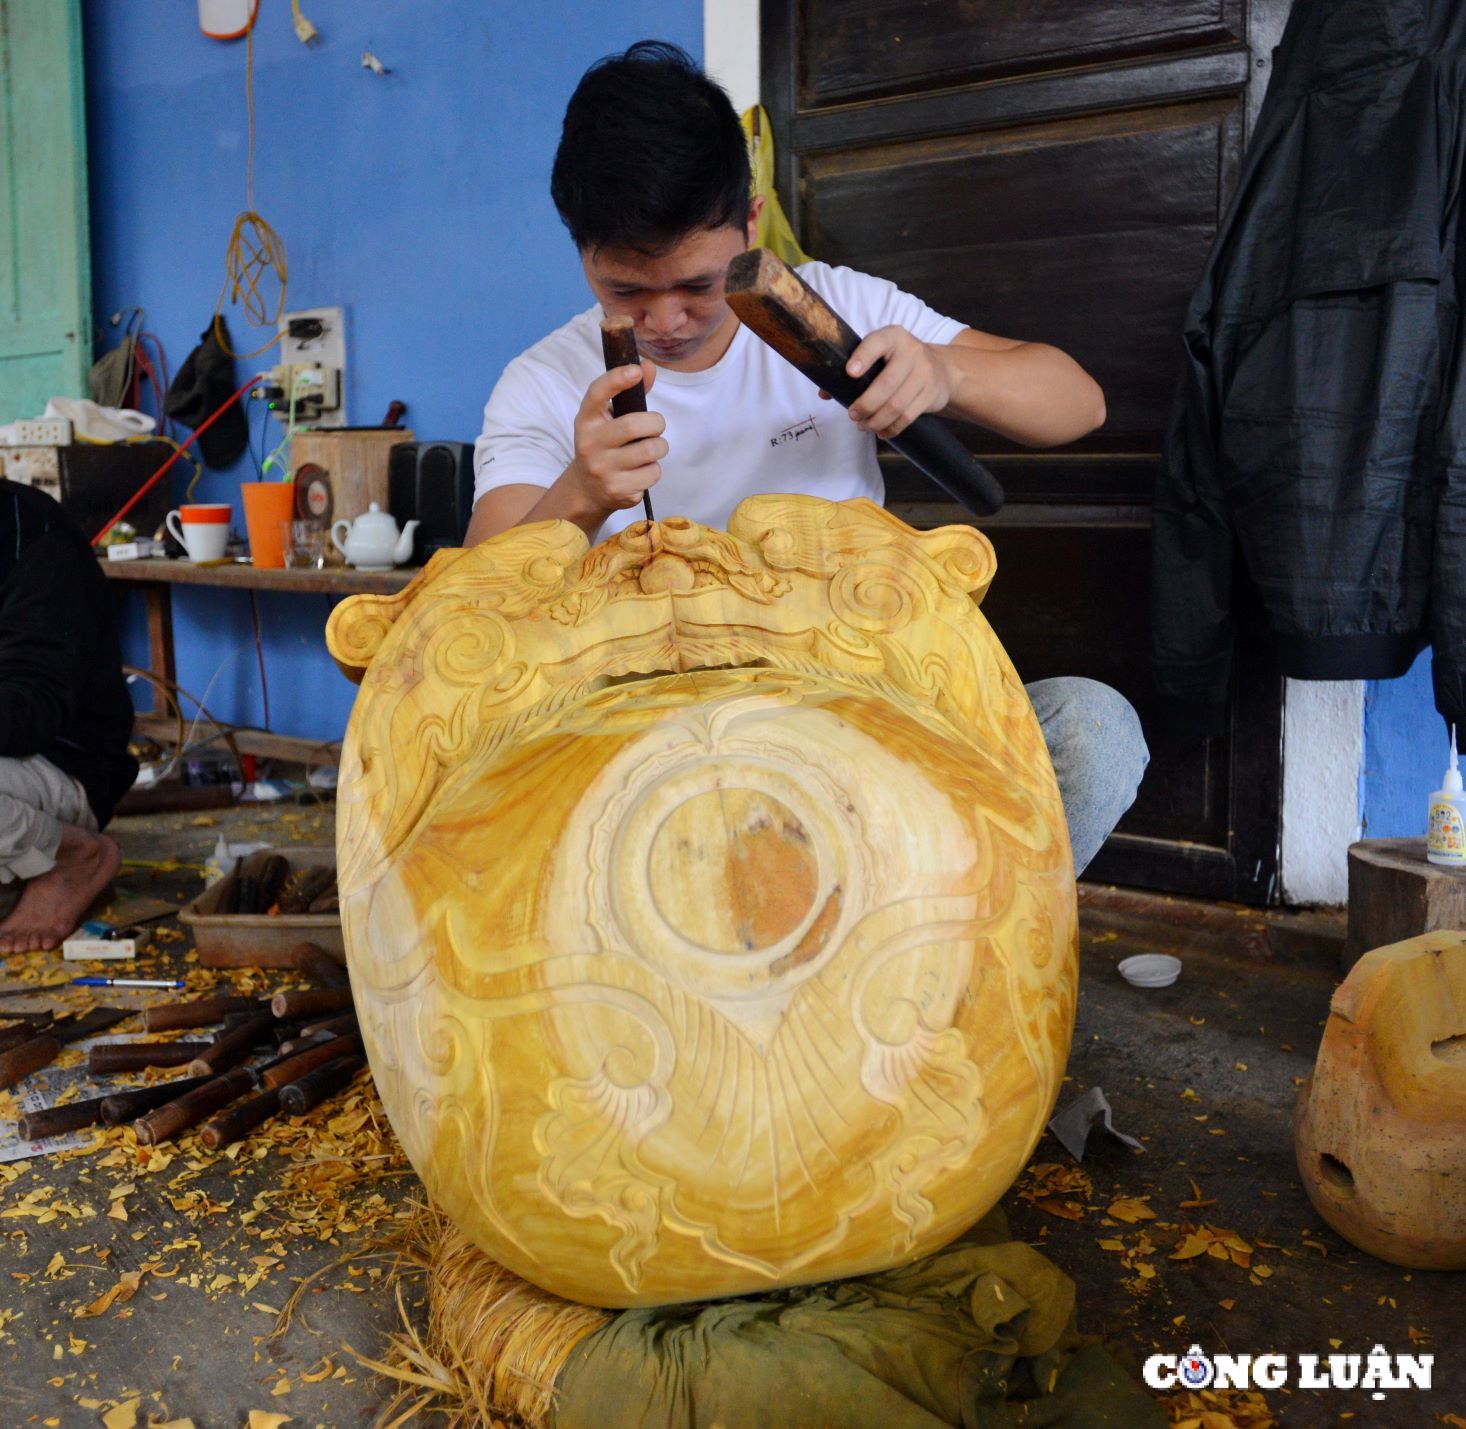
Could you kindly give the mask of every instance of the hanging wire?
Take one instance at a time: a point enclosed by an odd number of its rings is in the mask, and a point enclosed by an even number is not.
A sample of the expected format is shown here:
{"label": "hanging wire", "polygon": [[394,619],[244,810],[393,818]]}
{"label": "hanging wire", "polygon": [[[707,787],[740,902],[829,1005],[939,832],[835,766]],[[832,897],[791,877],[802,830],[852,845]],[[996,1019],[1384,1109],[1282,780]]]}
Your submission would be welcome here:
{"label": "hanging wire", "polygon": [[[248,125],[246,209],[236,216],[226,251],[226,277],[215,308],[213,327],[216,340],[228,355],[252,359],[279,342],[283,334],[278,331],[263,345],[247,353],[238,353],[230,346],[221,318],[225,301],[241,307],[249,324],[257,328],[276,325],[285,309],[287,286],[287,267],[285,243],[255,208],[254,185],[255,114],[252,77],[253,61],[253,25],[246,33],[246,90]],[[260,286],[273,273],[279,282],[278,294],[273,313]]]}

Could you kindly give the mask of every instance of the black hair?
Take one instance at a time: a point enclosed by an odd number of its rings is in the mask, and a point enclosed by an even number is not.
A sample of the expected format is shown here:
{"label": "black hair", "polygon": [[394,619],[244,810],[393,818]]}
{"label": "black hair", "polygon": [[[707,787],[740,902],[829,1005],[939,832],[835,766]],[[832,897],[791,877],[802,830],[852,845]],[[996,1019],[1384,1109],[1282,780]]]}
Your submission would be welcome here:
{"label": "black hair", "polygon": [[728,95],[680,47],[664,41],[644,40],[593,65],[582,78],[568,104],[552,173],[551,196],[578,249],[632,247],[648,253],[661,253],[692,232],[745,223],[750,199],[751,177],[745,137]]}

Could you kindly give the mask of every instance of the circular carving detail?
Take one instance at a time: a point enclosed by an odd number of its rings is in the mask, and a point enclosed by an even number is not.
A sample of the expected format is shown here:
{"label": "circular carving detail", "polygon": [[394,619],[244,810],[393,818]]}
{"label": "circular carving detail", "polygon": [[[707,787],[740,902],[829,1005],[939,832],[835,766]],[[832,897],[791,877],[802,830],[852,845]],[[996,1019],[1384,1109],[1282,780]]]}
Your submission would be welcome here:
{"label": "circular carving detail", "polygon": [[669,813],[652,841],[648,871],[651,896],[669,926],[693,943],[715,952],[738,954],[767,948],[792,934],[810,914],[818,889],[818,868],[810,834],[788,806],[756,789],[728,788],[698,793]]}

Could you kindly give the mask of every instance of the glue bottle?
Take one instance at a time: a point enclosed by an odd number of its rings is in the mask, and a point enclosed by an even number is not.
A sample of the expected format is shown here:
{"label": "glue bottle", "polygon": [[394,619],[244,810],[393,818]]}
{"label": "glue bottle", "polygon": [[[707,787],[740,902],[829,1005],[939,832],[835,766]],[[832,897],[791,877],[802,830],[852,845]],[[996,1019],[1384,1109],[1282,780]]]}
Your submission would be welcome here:
{"label": "glue bottle", "polygon": [[1466,796],[1463,792],[1463,781],[1459,766],[1454,723],[1451,728],[1450,761],[1439,790],[1431,795],[1429,807],[1427,857],[1432,864],[1466,868]]}

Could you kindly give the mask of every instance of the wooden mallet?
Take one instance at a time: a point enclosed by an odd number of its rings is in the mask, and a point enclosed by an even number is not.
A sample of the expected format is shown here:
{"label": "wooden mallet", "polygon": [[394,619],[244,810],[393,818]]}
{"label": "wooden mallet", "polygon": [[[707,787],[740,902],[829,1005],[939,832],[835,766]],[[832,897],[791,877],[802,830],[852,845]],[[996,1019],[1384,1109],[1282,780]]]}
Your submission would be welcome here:
{"label": "wooden mallet", "polygon": [[[727,269],[725,299],[743,323],[820,388],[848,408],[864,393],[885,365],[879,360],[861,378],[850,378],[845,366],[861,339],[843,318],[781,259],[767,249],[751,249],[734,258]],[[993,515],[1003,506],[1004,492],[996,480],[935,417],[925,413],[887,442],[957,501],[977,515]]]}
{"label": "wooden mallet", "polygon": [[[607,372],[622,366],[639,366],[640,360],[632,320],[622,315],[604,318],[600,325],[604,361]],[[619,393],[612,400],[611,407],[613,419],[631,413],[648,411],[644,381],[638,381],[635,386]],[[648,491],[644,491],[642,498],[647,521],[655,521]]]}

